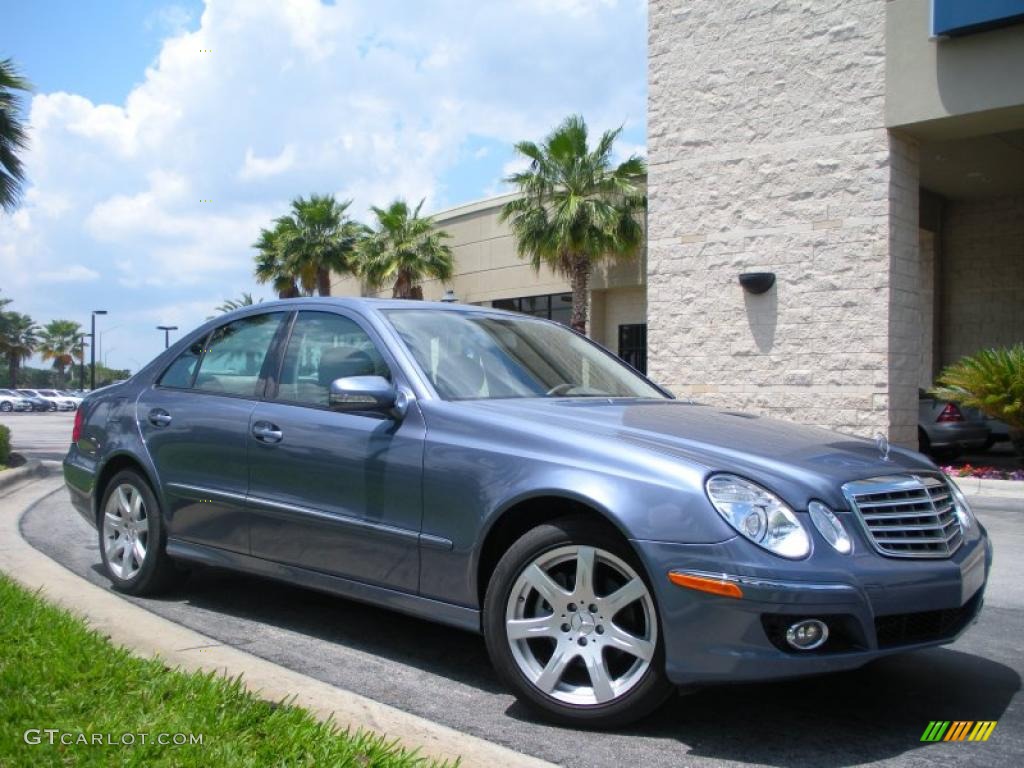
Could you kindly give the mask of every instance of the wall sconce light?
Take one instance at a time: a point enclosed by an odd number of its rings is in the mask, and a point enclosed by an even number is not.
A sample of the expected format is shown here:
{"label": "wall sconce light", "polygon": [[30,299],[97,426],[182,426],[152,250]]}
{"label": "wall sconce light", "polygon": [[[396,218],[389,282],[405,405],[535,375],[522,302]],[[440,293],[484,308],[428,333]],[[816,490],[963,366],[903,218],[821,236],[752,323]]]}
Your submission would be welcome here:
{"label": "wall sconce light", "polygon": [[442,302],[447,303],[456,303],[458,300],[453,290],[449,288],[445,292],[441,299]]}
{"label": "wall sconce light", "polygon": [[762,294],[768,291],[775,283],[776,277],[774,273],[768,272],[752,272],[739,274],[739,281],[742,287],[751,294]]}

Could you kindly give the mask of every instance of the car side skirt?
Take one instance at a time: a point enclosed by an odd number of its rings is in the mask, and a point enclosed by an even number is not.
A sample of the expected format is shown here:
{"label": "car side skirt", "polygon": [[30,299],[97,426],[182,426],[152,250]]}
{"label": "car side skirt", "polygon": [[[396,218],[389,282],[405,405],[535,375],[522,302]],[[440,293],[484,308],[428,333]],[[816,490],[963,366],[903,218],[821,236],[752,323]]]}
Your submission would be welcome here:
{"label": "car side skirt", "polygon": [[174,558],[258,575],[381,607],[423,619],[476,633],[481,633],[481,616],[479,610],[448,603],[295,566],[267,560],[178,539],[169,538],[166,545],[167,554]]}

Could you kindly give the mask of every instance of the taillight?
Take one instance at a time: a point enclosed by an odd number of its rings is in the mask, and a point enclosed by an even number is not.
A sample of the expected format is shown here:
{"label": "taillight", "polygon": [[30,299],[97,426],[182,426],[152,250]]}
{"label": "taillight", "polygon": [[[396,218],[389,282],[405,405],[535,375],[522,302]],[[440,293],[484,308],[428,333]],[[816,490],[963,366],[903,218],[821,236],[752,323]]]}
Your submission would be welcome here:
{"label": "taillight", "polygon": [[81,437],[84,418],[83,414],[83,410],[80,406],[75,412],[71,439],[73,443],[77,443]]}
{"label": "taillight", "polygon": [[964,418],[960,410],[956,404],[952,403],[947,403],[936,420],[941,423],[956,422],[960,422],[964,420]]}

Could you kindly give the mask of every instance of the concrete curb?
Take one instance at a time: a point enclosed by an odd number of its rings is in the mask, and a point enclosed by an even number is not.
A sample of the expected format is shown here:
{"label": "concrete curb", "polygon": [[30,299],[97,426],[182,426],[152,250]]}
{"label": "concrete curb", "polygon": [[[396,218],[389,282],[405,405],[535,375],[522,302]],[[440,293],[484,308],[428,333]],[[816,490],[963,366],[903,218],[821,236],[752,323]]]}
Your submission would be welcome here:
{"label": "concrete curb", "polygon": [[166,664],[188,671],[216,672],[231,678],[241,675],[247,688],[263,698],[276,702],[294,696],[294,703],[325,719],[332,716],[343,727],[361,728],[382,734],[427,757],[452,760],[460,757],[464,766],[519,768],[542,768],[553,764],[525,755],[508,748],[458,731],[312,678],[219,642],[143,609],[77,576],[29,545],[20,535],[19,522],[22,515],[36,503],[61,488],[61,480],[54,476],[60,465],[51,462],[19,476],[21,480],[47,474],[51,477],[15,486],[8,482],[0,499],[0,570],[31,590],[41,589],[44,597],[83,618],[116,645],[124,646],[144,656],[161,658]]}
{"label": "concrete curb", "polygon": [[39,477],[43,477],[55,471],[38,460],[28,460],[24,465],[14,468],[0,471],[0,492],[26,480]]}
{"label": "concrete curb", "polygon": [[980,497],[995,498],[1008,498],[1024,500],[1024,481],[988,479],[969,477],[960,477],[952,476],[952,478],[968,498]]}

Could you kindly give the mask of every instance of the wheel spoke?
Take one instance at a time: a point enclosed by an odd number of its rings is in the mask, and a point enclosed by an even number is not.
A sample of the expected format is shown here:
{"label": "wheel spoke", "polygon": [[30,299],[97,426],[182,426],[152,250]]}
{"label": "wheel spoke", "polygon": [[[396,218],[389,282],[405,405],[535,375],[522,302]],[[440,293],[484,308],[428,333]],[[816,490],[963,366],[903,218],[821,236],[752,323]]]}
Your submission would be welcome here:
{"label": "wheel spoke", "polygon": [[653,659],[654,651],[654,644],[647,640],[627,632],[611,622],[607,627],[605,636],[610,646],[649,663]]}
{"label": "wheel spoke", "polygon": [[597,651],[582,655],[588,672],[595,697],[598,703],[604,703],[614,698],[615,694],[611,684],[610,675],[602,655]]}
{"label": "wheel spoke", "polygon": [[142,543],[137,538],[132,546],[132,551],[135,556],[135,560],[138,564],[142,568],[142,562],[145,558],[145,548]]}
{"label": "wheel spoke", "polygon": [[121,516],[126,519],[131,519],[131,501],[128,494],[127,487],[122,485],[118,487],[116,492],[117,502],[121,512]]}
{"label": "wheel spoke", "polygon": [[132,570],[132,547],[128,540],[126,539],[122,549],[121,563],[122,567],[122,578]]}
{"label": "wheel spoke", "polygon": [[513,641],[541,637],[557,637],[560,633],[560,625],[553,614],[547,616],[525,619],[516,619],[507,621],[506,626],[509,639]]}
{"label": "wheel spoke", "polygon": [[647,593],[645,586],[640,578],[633,578],[612,594],[598,599],[598,604],[609,620],[628,605],[645,597]]}
{"label": "wheel spoke", "polygon": [[559,644],[535,682],[536,686],[546,693],[551,693],[560,681],[565,669],[574,656],[571,647],[566,648]]}
{"label": "wheel spoke", "polygon": [[570,597],[570,593],[557,584],[548,574],[534,562],[523,574],[527,581],[551,606],[555,606],[557,601]]}
{"label": "wheel spoke", "polygon": [[110,512],[105,512],[105,522],[107,529],[120,533],[125,530],[125,522],[118,516]]}
{"label": "wheel spoke", "polygon": [[138,491],[134,491],[131,500],[131,517],[133,521],[137,522],[143,519],[142,508],[142,496]]}
{"label": "wheel spoke", "polygon": [[595,551],[593,547],[581,546],[578,550],[576,561],[576,572],[574,594],[578,599],[590,601],[594,596],[594,583]]}

